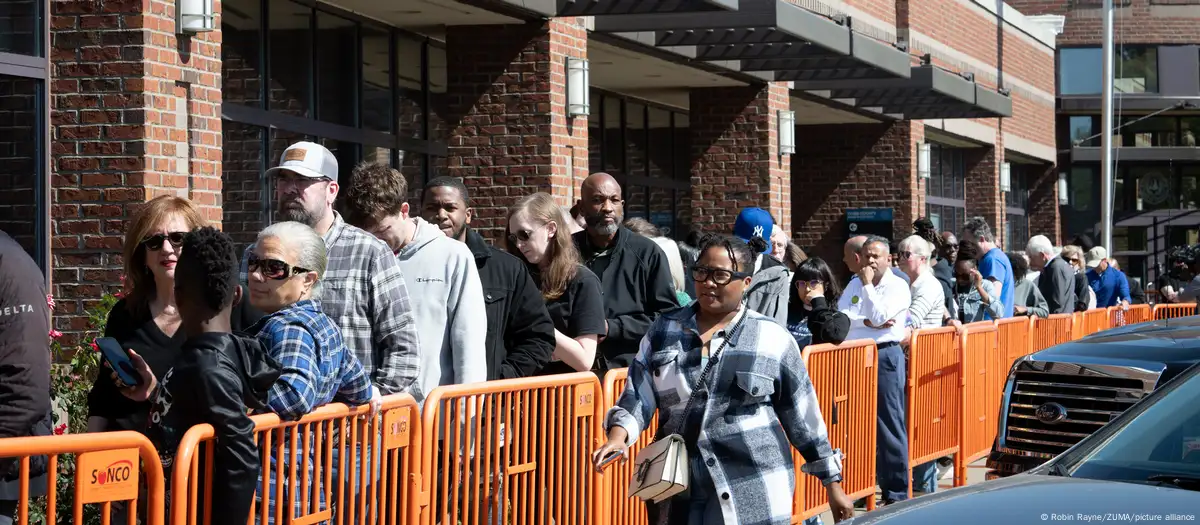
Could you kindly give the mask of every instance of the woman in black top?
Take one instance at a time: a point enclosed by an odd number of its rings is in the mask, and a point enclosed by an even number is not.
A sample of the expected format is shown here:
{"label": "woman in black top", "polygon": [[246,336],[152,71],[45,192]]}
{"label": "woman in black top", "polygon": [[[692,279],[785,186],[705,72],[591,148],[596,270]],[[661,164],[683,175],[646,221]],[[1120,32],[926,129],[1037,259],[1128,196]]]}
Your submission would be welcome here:
{"label": "woman in black top", "polygon": [[[180,329],[180,319],[174,297],[175,268],[185,233],[207,224],[199,212],[188,200],[170,196],[162,196],[149,201],[132,221],[126,235],[124,246],[126,294],[113,308],[109,315],[103,336],[115,338],[124,348],[133,350],[144,359],[159,380],[174,364],[186,337]],[[131,430],[141,431],[146,429],[150,403],[132,401],[118,390],[108,372],[99,373],[88,398],[88,432]],[[235,332],[250,327],[261,315],[247,305],[234,307],[232,323]]]}
{"label": "woman in black top", "polygon": [[550,362],[538,374],[544,375],[596,370],[596,349],[600,335],[607,333],[603,298],[598,277],[581,264],[580,256],[569,234],[568,219],[551,196],[545,193],[535,193],[524,198],[511,209],[508,224],[508,251],[526,262],[535,281],[541,290],[555,327],[556,345]]}
{"label": "woman in black top", "polygon": [[798,265],[793,275],[789,302],[787,327],[801,349],[808,345],[828,343],[841,344],[849,333],[850,321],[846,315],[836,310],[840,289],[828,265],[818,256],[806,260]]}

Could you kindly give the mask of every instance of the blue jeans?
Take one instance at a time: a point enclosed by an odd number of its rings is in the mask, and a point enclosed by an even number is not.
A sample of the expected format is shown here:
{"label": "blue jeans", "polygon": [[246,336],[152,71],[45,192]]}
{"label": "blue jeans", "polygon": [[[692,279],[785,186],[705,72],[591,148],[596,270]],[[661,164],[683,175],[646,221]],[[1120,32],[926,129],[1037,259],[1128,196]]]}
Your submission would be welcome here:
{"label": "blue jeans", "polygon": [[908,457],[905,396],[906,368],[905,357],[902,349],[897,343],[882,343],[878,349],[877,433],[876,453],[877,457],[877,482],[880,487],[885,501],[900,501],[908,499]]}
{"label": "blue jeans", "polygon": [[690,475],[689,486],[688,525],[722,525],[724,521],[714,483],[699,453],[691,453],[689,469]]}
{"label": "blue jeans", "polygon": [[938,472],[937,465],[937,459],[917,466],[912,468],[913,484],[913,490],[927,493],[931,493],[935,492],[938,484],[937,476]]}

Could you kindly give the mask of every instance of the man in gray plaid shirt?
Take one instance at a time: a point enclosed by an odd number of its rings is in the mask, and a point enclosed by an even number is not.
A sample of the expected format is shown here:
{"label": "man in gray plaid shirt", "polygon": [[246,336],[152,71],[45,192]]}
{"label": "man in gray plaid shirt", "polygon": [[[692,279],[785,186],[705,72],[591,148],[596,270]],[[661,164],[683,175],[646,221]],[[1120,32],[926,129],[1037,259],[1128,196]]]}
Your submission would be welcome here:
{"label": "man in gray plaid shirt", "polygon": [[[359,359],[368,375],[383,394],[412,393],[419,398],[422,393],[414,392],[419,365],[419,342],[414,313],[404,279],[395,257],[387,245],[369,233],[345,223],[333,207],[339,189],[337,160],[330,151],[321,145],[309,142],[299,142],[290,146],[283,154],[279,165],[266,173],[274,176],[276,197],[281,218],[309,225],[324,238],[328,252],[328,264],[322,283],[321,310],[338,324],[346,345]],[[240,280],[247,282],[247,259],[243,256]]]}

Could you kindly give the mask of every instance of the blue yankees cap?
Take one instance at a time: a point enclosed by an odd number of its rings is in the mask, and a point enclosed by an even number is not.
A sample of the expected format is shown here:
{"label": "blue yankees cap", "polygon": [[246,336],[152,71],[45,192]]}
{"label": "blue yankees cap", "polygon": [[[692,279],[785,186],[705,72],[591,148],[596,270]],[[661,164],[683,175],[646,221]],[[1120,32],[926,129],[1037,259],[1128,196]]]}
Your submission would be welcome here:
{"label": "blue yankees cap", "polygon": [[769,213],[761,208],[753,207],[741,210],[735,222],[733,231],[733,235],[748,243],[752,237],[759,237],[767,241],[767,248],[763,251],[770,251],[770,242],[773,226],[773,221]]}

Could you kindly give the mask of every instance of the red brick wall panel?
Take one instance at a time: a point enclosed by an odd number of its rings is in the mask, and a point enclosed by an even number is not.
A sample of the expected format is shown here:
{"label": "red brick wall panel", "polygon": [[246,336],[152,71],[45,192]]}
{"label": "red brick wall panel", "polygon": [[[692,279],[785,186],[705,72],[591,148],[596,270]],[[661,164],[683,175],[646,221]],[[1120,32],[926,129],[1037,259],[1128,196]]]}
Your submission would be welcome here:
{"label": "red brick wall panel", "polygon": [[[1188,0],[1169,2],[1162,0],[1128,0],[1124,2],[1115,1],[1114,5],[1124,5],[1114,10],[1114,25],[1115,41],[1133,44],[1194,44],[1200,41],[1200,9],[1194,1]],[[1102,40],[1102,11],[1100,2],[1069,2],[1065,0],[1013,0],[1008,3],[1026,15],[1066,15],[1064,31],[1058,38],[1058,46],[1099,45]]]}

